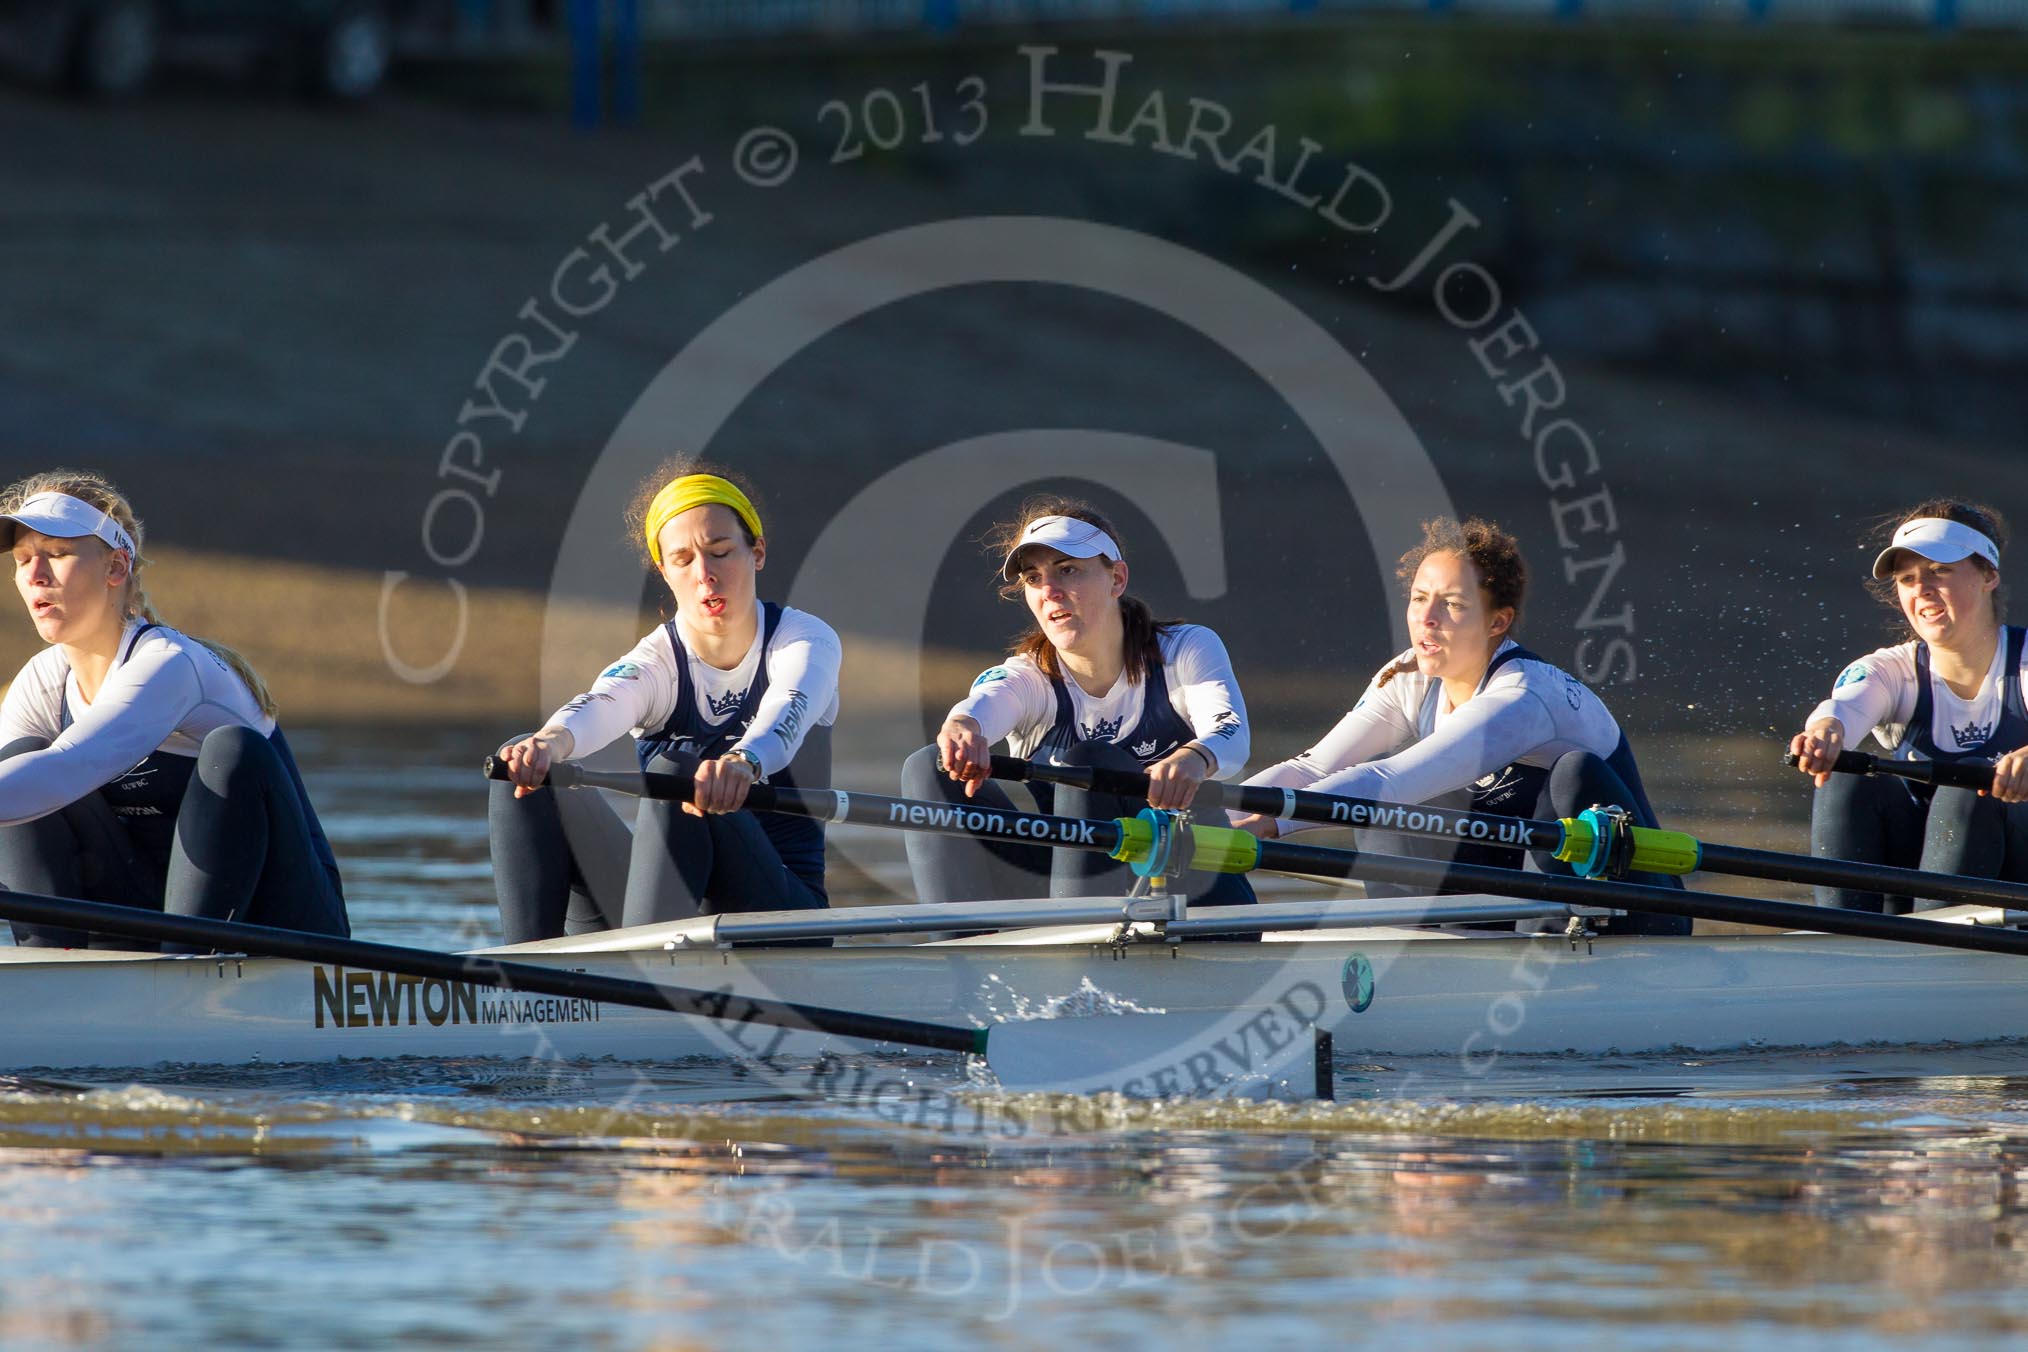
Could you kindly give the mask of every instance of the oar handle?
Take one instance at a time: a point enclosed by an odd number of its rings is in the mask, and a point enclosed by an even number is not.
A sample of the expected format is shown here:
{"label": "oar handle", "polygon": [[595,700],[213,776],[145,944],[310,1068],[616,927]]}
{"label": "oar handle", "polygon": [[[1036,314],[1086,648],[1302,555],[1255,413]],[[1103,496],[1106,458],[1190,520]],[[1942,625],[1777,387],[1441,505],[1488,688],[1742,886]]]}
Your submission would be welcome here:
{"label": "oar handle", "polygon": [[[1990,763],[1976,760],[1960,761],[1936,760],[1899,760],[1851,750],[1842,750],[1833,765],[1833,772],[1860,775],[1882,774],[1931,785],[1965,788],[1983,792],[1992,788],[1994,768]],[[1783,763],[1792,768],[1799,764],[1799,756],[1793,752],[1784,754]]]}
{"label": "oar handle", "polygon": [[[992,756],[988,773],[991,778],[1015,782],[1038,781],[1123,797],[1146,800],[1150,792],[1150,779],[1146,773],[1097,767],[1060,765],[1005,756]],[[1241,808],[1240,798],[1246,790],[1215,780],[1204,780],[1193,795],[1192,809]],[[1250,811],[1265,811],[1264,807],[1241,809]]]}
{"label": "oar handle", "polygon": [[[605,788],[641,797],[687,802],[692,799],[693,783],[688,776],[678,774],[595,770],[575,761],[554,761],[545,777],[545,785],[556,789]],[[806,795],[797,790],[779,790],[773,786],[757,784],[748,788],[746,807],[795,815],[830,817],[834,808],[834,795],[827,790]],[[488,780],[510,781],[510,771],[498,757],[488,756],[483,763],[483,773]]]}
{"label": "oar handle", "polygon": [[[827,821],[996,840],[1019,844],[1095,850],[1137,866],[1162,853],[1154,850],[1156,827],[1136,819],[1105,820],[1025,813],[983,804],[925,801],[830,789],[756,785],[748,789],[745,808]],[[688,774],[599,771],[569,760],[552,764],[545,783],[558,789],[603,788],[644,798],[691,802],[694,786]],[[1184,853],[1184,863],[1199,870],[1241,872],[1251,867],[1256,854],[1252,837],[1229,828],[1195,827],[1192,833],[1193,849]],[[509,778],[497,758],[488,757],[483,767],[487,779]]]}

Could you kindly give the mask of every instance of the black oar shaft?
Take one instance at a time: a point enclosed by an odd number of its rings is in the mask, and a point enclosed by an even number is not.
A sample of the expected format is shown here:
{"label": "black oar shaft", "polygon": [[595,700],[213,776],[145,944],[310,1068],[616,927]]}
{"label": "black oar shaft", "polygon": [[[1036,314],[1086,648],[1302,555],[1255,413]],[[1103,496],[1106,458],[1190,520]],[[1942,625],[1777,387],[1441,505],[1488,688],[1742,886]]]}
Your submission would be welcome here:
{"label": "black oar shaft", "polygon": [[[1391,829],[1408,834],[1469,843],[1490,843],[1555,853],[1564,841],[1562,823],[1447,810],[1419,811],[1399,805],[1298,790],[1285,799],[1283,789],[1205,781],[1198,789],[1194,805],[1323,823]],[[2028,908],[2028,884],[1697,842],[1696,871],[1700,872],[1942,900]],[[1056,766],[996,755],[992,760],[992,776],[1004,779],[1038,779],[1124,796],[1145,798],[1150,784],[1145,774],[1091,767]],[[1948,782],[1977,788],[1990,780],[1991,767],[1973,763],[1885,761],[1860,752],[1842,752],[1838,769],[1850,773],[1888,772],[1928,782],[1939,773]]]}
{"label": "black oar shaft", "polygon": [[[863,825],[899,828],[1045,846],[1064,846],[1115,853],[1122,842],[1117,822],[1008,811],[984,805],[927,802],[868,793],[789,788],[760,784],[749,788],[745,805],[755,810]],[[597,771],[573,762],[559,762],[550,769],[547,782],[558,788],[604,788],[640,796],[683,802],[691,800],[693,784],[687,776],[659,773]],[[498,762],[489,759],[485,767],[489,778],[506,778]]]}
{"label": "black oar shaft", "polygon": [[[1563,846],[1565,834],[1561,823],[1466,811],[1434,810],[1315,792],[1205,780],[1197,787],[1192,807],[1230,810],[1277,818],[1287,817],[1320,824],[1396,829],[1474,843],[1485,843],[1553,852]],[[992,756],[990,774],[995,779],[1038,780],[1143,800],[1150,791],[1149,777],[1144,773],[1096,767],[1058,766],[1011,757]],[[1441,821],[1441,826],[1422,829],[1406,825],[1412,817]]]}
{"label": "black oar shaft", "polygon": [[492,959],[318,935],[242,923],[176,915],[116,905],[0,890],[0,918],[31,924],[73,928],[239,954],[279,958],[669,1012],[950,1051],[983,1053],[985,1031],[827,1008],[727,992],[679,987]]}
{"label": "black oar shaft", "polygon": [[[1994,768],[1991,762],[1980,760],[1904,760],[1850,750],[1840,751],[1833,767],[1833,772],[1858,775],[1887,775],[1929,785],[1988,791],[1992,787]],[[1795,767],[1800,758],[1791,751],[1783,757],[1784,764]]]}
{"label": "black oar shaft", "polygon": [[1729,875],[1881,893],[1932,900],[1945,900],[2028,909],[2028,884],[1878,865],[1705,843],[1702,854],[1703,869]]}
{"label": "black oar shaft", "polygon": [[1262,843],[1259,867],[1333,877],[1371,879],[1405,884],[1433,892],[1441,888],[1473,887],[1496,893],[1537,900],[1753,925],[2028,956],[2028,933],[1994,927],[1955,924],[1897,916],[1654,887],[1631,883],[1569,878],[1499,868],[1365,854],[1361,852],[1268,841]]}

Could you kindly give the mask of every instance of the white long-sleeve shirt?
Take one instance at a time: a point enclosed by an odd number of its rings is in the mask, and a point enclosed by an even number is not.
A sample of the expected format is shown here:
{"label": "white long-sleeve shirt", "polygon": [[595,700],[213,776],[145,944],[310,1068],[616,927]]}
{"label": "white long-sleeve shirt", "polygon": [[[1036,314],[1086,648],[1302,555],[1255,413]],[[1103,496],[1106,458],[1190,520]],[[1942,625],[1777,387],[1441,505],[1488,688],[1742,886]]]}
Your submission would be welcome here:
{"label": "white long-sleeve shirt", "polygon": [[[1840,722],[1847,746],[1859,742],[1871,731],[1888,748],[1896,748],[1906,734],[1920,695],[1915,640],[1879,649],[1849,664],[1838,678],[1830,697],[1818,705],[1807,718],[1805,727],[1827,717]],[[1931,738],[1941,751],[1970,751],[1982,745],[2001,721],[2005,668],[2009,646],[2004,629],[1992,662],[1973,700],[1962,700],[1932,671]],[[2028,652],[2024,655],[2018,678],[2028,684]]]}
{"label": "white long-sleeve shirt", "polygon": [[[1377,676],[1355,706],[1314,748],[1252,776],[1247,782],[1400,803],[1420,803],[1475,784],[1516,763],[1547,768],[1568,752],[1582,750],[1606,758],[1618,750],[1622,730],[1596,694],[1572,675],[1540,659],[1519,658],[1506,662],[1471,700],[1455,708],[1449,704],[1441,680],[1412,670],[1397,674],[1382,687]],[[1285,835],[1314,825],[1284,820],[1278,829]],[[1517,646],[1509,639],[1493,657]]]}
{"label": "white long-sleeve shirt", "polygon": [[[1250,753],[1250,734],[1243,697],[1224,644],[1210,628],[1183,623],[1162,631],[1159,639],[1169,703],[1218,761],[1211,778],[1230,779],[1241,771]],[[989,744],[1007,739],[1011,755],[1029,757],[1056,722],[1057,705],[1052,681],[1033,660],[1015,655],[978,676],[967,695],[951,708],[948,716],[974,718]],[[1146,682],[1129,682],[1125,671],[1103,696],[1088,695],[1073,678],[1064,681],[1081,738],[1123,742],[1140,723],[1145,708]]]}
{"label": "white long-sleeve shirt", "polygon": [[[772,643],[763,651],[764,626],[758,602],[756,636],[738,666],[721,671],[688,652],[686,658],[698,713],[708,725],[721,726],[733,715],[765,663],[769,684],[748,727],[731,749],[748,749],[760,760],[763,776],[777,774],[793,761],[811,727],[833,725],[839,711],[839,675],[843,651],[835,631],[814,615],[784,606]],[[587,756],[624,735],[647,736],[663,729],[673,717],[681,684],[680,662],[665,626],[658,626],[621,659],[607,667],[590,689],[563,705],[548,722],[570,732],[576,755]]]}
{"label": "white long-sleeve shirt", "polygon": [[[50,740],[51,747],[0,761],[0,825],[13,825],[39,818],[87,795],[129,771],[156,751],[195,758],[207,734],[221,727],[245,726],[272,737],[276,720],[263,713],[243,680],[210,649],[173,629],[158,625],[135,641],[143,622],[135,619],[123,632],[115,660],[95,699],[85,702],[63,649],[54,645],[30,660],[17,675],[0,706],[0,745],[28,735]],[[73,721],[66,730],[61,721],[66,697]]]}

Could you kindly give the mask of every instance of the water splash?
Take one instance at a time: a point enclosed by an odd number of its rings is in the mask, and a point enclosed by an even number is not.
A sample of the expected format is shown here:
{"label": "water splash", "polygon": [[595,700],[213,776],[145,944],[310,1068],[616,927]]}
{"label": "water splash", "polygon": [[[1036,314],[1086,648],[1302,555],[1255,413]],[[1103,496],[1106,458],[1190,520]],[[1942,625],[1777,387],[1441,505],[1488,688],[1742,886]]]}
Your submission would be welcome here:
{"label": "water splash", "polygon": [[997,974],[989,974],[984,981],[981,1002],[993,1020],[999,1022],[1020,1022],[1034,1020],[1089,1016],[1167,1013],[1166,1008],[1143,1005],[1129,998],[1102,989],[1087,976],[1068,994],[1035,1000],[1012,988]]}

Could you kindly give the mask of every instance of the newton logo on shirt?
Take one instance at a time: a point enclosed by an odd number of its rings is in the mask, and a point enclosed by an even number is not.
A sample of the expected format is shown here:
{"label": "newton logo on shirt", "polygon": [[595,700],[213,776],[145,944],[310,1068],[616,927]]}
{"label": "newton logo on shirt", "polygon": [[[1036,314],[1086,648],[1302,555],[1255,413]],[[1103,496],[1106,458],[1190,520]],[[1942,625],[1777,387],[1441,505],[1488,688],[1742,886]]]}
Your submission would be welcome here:
{"label": "newton logo on shirt", "polygon": [[1865,668],[1858,664],[1853,664],[1845,669],[1838,678],[1833,689],[1842,689],[1848,686],[1860,683],[1867,679],[1868,674]]}
{"label": "newton logo on shirt", "polygon": [[639,665],[625,661],[614,664],[601,673],[600,679],[632,679],[641,675],[642,670]]}
{"label": "newton logo on shirt", "polygon": [[971,685],[975,689],[986,683],[1007,678],[1011,674],[1008,668],[1004,666],[996,666],[981,673]]}

